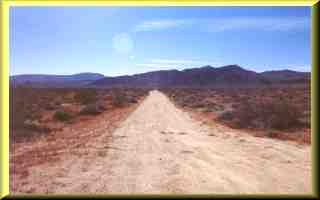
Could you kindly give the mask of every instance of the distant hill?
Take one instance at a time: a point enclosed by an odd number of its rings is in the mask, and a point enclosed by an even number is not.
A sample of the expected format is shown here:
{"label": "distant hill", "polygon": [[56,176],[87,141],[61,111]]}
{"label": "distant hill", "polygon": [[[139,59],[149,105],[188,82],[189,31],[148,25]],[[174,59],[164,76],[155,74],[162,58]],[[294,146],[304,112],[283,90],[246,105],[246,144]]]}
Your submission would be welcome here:
{"label": "distant hill", "polygon": [[310,78],[310,73],[306,72],[299,72],[290,70],[268,71],[259,73],[245,69],[237,65],[228,65],[220,67],[205,66],[198,68],[194,68],[182,70],[166,70],[154,71],[132,75],[119,76],[113,77],[107,77],[101,74],[93,73],[83,73],[71,75],[19,75],[10,77],[10,82],[15,85],[27,85],[35,87],[96,87],[100,88],[129,87],[154,88],[171,87],[201,87],[205,88],[214,87],[247,87],[266,86],[274,84],[305,84],[309,82]]}
{"label": "distant hill", "polygon": [[105,78],[105,76],[101,74],[97,73],[77,73],[79,74],[67,75],[58,75],[36,74],[27,74],[10,76],[10,83],[14,85],[26,85],[40,87],[59,87],[74,86],[74,87],[87,85],[93,81],[99,80],[100,79]]}
{"label": "distant hill", "polygon": [[276,71],[266,71],[261,73],[262,76],[266,79],[272,82],[277,83],[304,83],[309,81],[310,79],[310,73],[308,72],[299,72],[291,70],[280,70]]}

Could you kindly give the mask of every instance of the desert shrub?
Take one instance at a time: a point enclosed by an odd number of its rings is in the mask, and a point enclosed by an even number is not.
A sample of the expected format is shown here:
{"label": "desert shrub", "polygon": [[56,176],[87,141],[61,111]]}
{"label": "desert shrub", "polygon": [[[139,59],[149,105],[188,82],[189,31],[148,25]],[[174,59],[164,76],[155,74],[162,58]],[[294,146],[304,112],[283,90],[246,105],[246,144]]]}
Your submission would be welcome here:
{"label": "desert shrub", "polygon": [[293,127],[299,126],[300,125],[300,121],[299,120],[301,116],[301,113],[297,107],[285,101],[283,101],[273,104],[273,109],[271,113],[270,114],[270,126],[271,128],[280,129],[287,129]]}
{"label": "desert shrub", "polygon": [[212,112],[214,110],[210,107],[206,107],[201,109],[199,110],[206,113]]}
{"label": "desert shrub", "polygon": [[304,111],[302,114],[302,116],[299,121],[300,121],[301,125],[305,127],[309,127],[310,129],[311,124],[310,119],[311,121],[311,115],[310,111]]}
{"label": "desert shrub", "polygon": [[126,97],[127,101],[127,102],[132,103],[137,103],[138,102],[136,98],[136,96],[128,96]]}
{"label": "desert shrub", "polygon": [[63,103],[59,100],[56,100],[54,103],[54,106],[59,106]]}
{"label": "desert shrub", "polygon": [[[10,129],[13,129],[24,128],[24,121],[31,118],[30,109],[30,105],[26,105],[28,104],[22,101],[23,102],[16,102],[14,106],[12,105],[10,105]],[[20,113],[19,111],[20,109]]]}
{"label": "desert shrub", "polygon": [[195,101],[194,102],[194,103],[189,106],[192,108],[200,108],[205,107],[205,104],[203,102]]}
{"label": "desert shrub", "polygon": [[221,113],[218,117],[219,120],[232,120],[234,118],[233,113],[232,111],[225,111]]}
{"label": "desert shrub", "polygon": [[239,108],[239,104],[238,103],[234,103],[230,106],[234,109],[235,109]]}
{"label": "desert shrub", "polygon": [[296,127],[300,125],[299,120],[301,114],[298,108],[291,103],[287,101],[282,99],[283,100],[274,100],[266,102],[262,102],[254,103],[245,102],[239,106],[239,108],[234,110],[233,115],[235,120],[234,121],[237,127],[242,128],[250,127],[257,128],[271,128],[280,130],[292,128]]}
{"label": "desert shrub", "polygon": [[76,95],[75,93],[74,99],[78,102],[82,104],[89,104],[95,102],[97,99],[97,91],[94,89],[82,89],[78,91],[77,91]]}
{"label": "desert shrub", "polygon": [[218,111],[223,111],[225,108],[225,106],[221,104],[214,104],[212,105],[213,109],[213,110]]}
{"label": "desert shrub", "polygon": [[112,97],[112,104],[117,107],[121,107],[127,104],[128,102],[127,98],[125,94],[120,92],[117,92],[113,94]]}
{"label": "desert shrub", "polygon": [[56,107],[56,105],[50,102],[46,102],[45,104],[44,102],[44,108],[47,110],[54,110]]}
{"label": "desert shrub", "polygon": [[55,117],[53,118],[59,121],[67,121],[69,120],[74,116],[69,112],[61,110],[59,110],[55,112],[53,117]]}
{"label": "desert shrub", "polygon": [[25,126],[24,122],[29,119],[30,120],[34,120],[39,118],[38,106],[34,107],[36,106],[39,98],[38,99],[39,96],[37,91],[31,88],[23,87],[17,87],[15,88],[11,87],[10,90],[10,97],[9,95],[10,101],[9,107],[10,115],[10,130],[17,129],[21,129],[25,128]]}
{"label": "desert shrub", "polygon": [[253,105],[246,101],[245,102],[241,102],[243,103],[239,106],[239,108],[233,111],[228,115],[232,115],[234,120],[234,124],[239,128],[243,128],[251,126],[253,124],[253,120],[256,119],[257,113],[257,111]]}
{"label": "desert shrub", "polygon": [[105,110],[105,107],[99,104],[95,103],[94,104],[90,104],[85,106],[80,110],[80,114],[85,115],[95,115],[99,114]]}
{"label": "desert shrub", "polygon": [[50,130],[51,129],[43,124],[39,123],[39,121],[35,120],[26,120],[24,123],[24,128],[30,131],[46,132],[49,132]]}

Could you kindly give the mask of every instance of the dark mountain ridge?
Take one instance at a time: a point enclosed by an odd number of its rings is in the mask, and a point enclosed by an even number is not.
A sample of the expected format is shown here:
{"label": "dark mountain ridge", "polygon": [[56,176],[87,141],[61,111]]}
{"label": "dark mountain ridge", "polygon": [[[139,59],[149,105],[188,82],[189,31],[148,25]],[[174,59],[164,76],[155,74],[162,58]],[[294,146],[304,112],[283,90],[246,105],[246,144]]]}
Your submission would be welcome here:
{"label": "dark mountain ridge", "polygon": [[290,70],[268,71],[259,73],[245,69],[237,65],[230,65],[219,67],[213,67],[208,65],[198,68],[193,68],[181,70],[167,70],[153,71],[139,74],[111,77],[107,77],[101,74],[95,73],[83,73],[71,75],[31,75],[19,75],[10,77],[10,81],[11,81],[17,84],[25,84],[27,83],[33,86],[41,85],[50,87],[66,87],[70,86],[75,87],[94,87],[103,88],[132,87],[151,88],[174,87],[245,87],[266,86],[274,84],[284,84],[307,83],[310,78],[310,73],[306,72],[299,72]]}
{"label": "dark mountain ridge", "polygon": [[159,88],[164,87],[230,87],[244,86],[248,87],[253,86],[260,86],[272,84],[272,80],[264,77],[259,73],[252,71],[244,69],[237,65],[228,65],[221,67],[216,68],[209,66],[203,66],[205,67],[187,69],[179,71],[180,70],[165,70],[149,72],[130,76],[107,77],[102,79],[100,79],[91,83],[92,86],[101,87],[129,87],[127,86],[136,87],[155,87]]}

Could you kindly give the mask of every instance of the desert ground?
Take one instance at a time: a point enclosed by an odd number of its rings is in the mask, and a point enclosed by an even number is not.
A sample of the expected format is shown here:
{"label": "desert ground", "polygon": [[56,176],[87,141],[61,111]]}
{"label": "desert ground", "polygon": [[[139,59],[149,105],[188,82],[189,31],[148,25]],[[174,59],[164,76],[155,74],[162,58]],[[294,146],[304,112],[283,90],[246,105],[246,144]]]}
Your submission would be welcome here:
{"label": "desert ground", "polygon": [[[179,108],[165,95],[159,91],[153,90],[144,98],[132,107],[124,108],[117,112],[122,113],[110,129],[110,120],[115,114],[102,114],[96,119],[64,129],[57,135],[50,137],[44,136],[35,141],[17,143],[10,149],[10,192],[15,193],[47,193],[64,194],[68,193],[113,194],[197,194],[201,193],[212,194],[230,193],[239,194],[284,193],[295,194],[312,193],[311,176],[311,149],[310,145],[264,137],[255,137],[242,130],[232,129],[222,124],[213,122],[210,126],[196,119],[189,113]],[[42,157],[42,162],[37,162],[35,157]]]}

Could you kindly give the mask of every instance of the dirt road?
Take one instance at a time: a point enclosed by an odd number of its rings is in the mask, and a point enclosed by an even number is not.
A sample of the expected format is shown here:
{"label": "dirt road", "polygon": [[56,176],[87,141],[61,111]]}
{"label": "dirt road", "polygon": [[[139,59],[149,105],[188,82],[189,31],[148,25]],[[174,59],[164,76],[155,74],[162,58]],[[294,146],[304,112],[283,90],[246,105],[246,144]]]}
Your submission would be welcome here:
{"label": "dirt road", "polygon": [[29,171],[29,175],[25,181],[25,187],[33,187],[34,192],[57,193],[99,193],[132,194],[159,193],[163,194],[180,193],[209,193],[213,194],[222,193],[293,193],[310,193],[312,189],[311,184],[311,146],[303,146],[292,143],[265,138],[259,138],[236,132],[218,125],[213,128],[194,120],[186,113],[176,108],[165,95],[157,91],[153,91],[141,104],[114,132],[110,143],[105,143],[103,138],[108,137],[102,133],[100,138],[88,142],[88,146],[93,146],[100,149],[99,153],[91,154],[88,147],[87,156],[67,155],[57,163],[44,164],[34,167]]}

